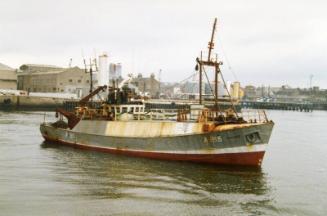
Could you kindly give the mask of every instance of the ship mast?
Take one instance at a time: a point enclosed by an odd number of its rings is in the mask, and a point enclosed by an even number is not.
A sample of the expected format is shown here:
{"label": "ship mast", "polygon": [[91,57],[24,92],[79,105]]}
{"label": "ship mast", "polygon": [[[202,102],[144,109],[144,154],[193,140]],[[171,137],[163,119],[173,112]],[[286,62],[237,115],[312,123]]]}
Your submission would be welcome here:
{"label": "ship mast", "polygon": [[208,56],[207,60],[204,60],[203,58],[202,51],[200,56],[201,57],[196,59],[197,63],[198,63],[197,68],[199,68],[199,103],[202,104],[202,76],[204,68],[202,67],[207,66],[214,67],[215,75],[214,87],[215,85],[214,93],[215,105],[217,108],[218,102],[218,75],[220,71],[219,65],[220,65],[223,63],[218,61],[217,57],[214,59],[211,58],[212,51],[214,48],[214,42],[213,42],[215,34],[217,21],[217,18],[215,18],[212,30],[211,37],[211,38],[208,44]]}
{"label": "ship mast", "polygon": [[[222,81],[230,99],[231,107],[237,118],[238,116],[235,106],[233,102],[227,86],[220,69],[220,65],[224,64],[220,61],[218,61],[218,57],[216,53],[215,58],[211,58],[212,52],[214,48],[214,42],[213,42],[215,34],[217,21],[217,18],[215,18],[212,30],[210,42],[208,44],[208,57],[206,61],[205,59],[204,61],[202,51],[200,57],[195,60],[197,61],[196,70],[200,69],[199,70],[199,104],[202,104],[202,74],[204,73],[206,77],[210,87],[211,91],[214,96],[215,107],[213,108],[217,111],[221,111],[219,107],[218,100],[218,78],[219,74],[220,74]],[[214,67],[215,78],[214,83],[214,92],[212,91],[209,80],[207,74],[204,69],[205,66],[212,67]]]}
{"label": "ship mast", "polygon": [[211,53],[211,52],[214,48],[214,44],[213,41],[216,28],[217,18],[215,18],[212,31],[210,43],[209,41],[208,46],[209,51],[208,56],[208,61],[210,61]]}

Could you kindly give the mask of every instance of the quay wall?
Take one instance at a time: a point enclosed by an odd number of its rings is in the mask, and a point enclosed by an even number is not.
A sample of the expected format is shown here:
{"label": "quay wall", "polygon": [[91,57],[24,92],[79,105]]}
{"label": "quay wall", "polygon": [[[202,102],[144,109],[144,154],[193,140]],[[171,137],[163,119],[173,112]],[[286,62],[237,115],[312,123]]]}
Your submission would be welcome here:
{"label": "quay wall", "polygon": [[48,110],[52,110],[59,107],[62,107],[65,100],[67,100],[68,99],[58,98],[47,97],[29,96],[28,96],[6,95],[0,95],[0,110],[41,110],[39,111]]}

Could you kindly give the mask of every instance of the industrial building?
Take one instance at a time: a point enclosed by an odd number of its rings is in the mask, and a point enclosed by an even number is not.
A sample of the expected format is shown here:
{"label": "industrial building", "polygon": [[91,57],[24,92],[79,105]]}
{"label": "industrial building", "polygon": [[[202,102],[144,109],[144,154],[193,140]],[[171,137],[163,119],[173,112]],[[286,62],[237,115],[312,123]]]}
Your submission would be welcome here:
{"label": "industrial building", "polygon": [[122,80],[122,65],[119,63],[110,63],[109,66],[109,74],[110,82],[111,84],[114,79],[114,81],[118,80]]}
{"label": "industrial building", "polygon": [[103,53],[103,54],[99,56],[99,64],[97,76],[96,80],[98,80],[98,85],[101,86],[105,85],[110,86],[108,85],[113,85],[113,81],[115,81],[117,83],[121,82],[123,80],[122,75],[122,67],[121,63],[108,63],[109,61],[108,55],[105,53]]}
{"label": "industrial building", "polygon": [[[198,82],[194,81],[188,81],[186,82],[174,87],[173,94],[173,98],[195,99],[199,99],[199,86]],[[237,100],[241,99],[244,95],[244,91],[242,89],[240,85],[240,82],[232,82],[234,83],[227,82],[226,87],[227,85],[228,91],[225,87],[224,83],[218,81],[218,97],[221,98],[226,98],[230,96],[232,97],[230,98]],[[203,83],[202,88],[202,95],[206,98],[213,98],[213,91],[215,88],[214,83],[210,83],[210,85],[207,83]]]}
{"label": "industrial building", "polygon": [[80,96],[87,94],[89,90],[90,86],[90,75],[84,71],[86,70],[77,67],[67,68],[63,68],[55,66],[47,65],[43,65],[25,64],[20,67],[18,74],[17,72],[18,84],[18,90],[24,90],[28,92],[46,92],[69,93],[74,93]]}
{"label": "industrial building", "polygon": [[246,87],[245,85],[244,92],[245,99],[252,99],[257,97],[256,94],[256,87],[252,85],[247,85]]}
{"label": "industrial building", "polygon": [[8,89],[13,90],[17,89],[17,81],[16,70],[8,66],[1,63],[0,64],[0,89]]}
{"label": "industrial building", "polygon": [[96,80],[98,81],[98,85],[100,86],[109,85],[109,76],[108,59],[108,55],[105,53],[99,56],[99,66]]}
{"label": "industrial building", "polygon": [[132,79],[131,84],[137,87],[139,91],[143,93],[144,94],[148,93],[152,98],[156,98],[159,97],[160,87],[160,82],[157,80],[156,79],[154,74],[151,74],[150,77],[143,77],[142,74],[138,74],[138,76]]}
{"label": "industrial building", "polygon": [[236,82],[238,81],[231,83],[230,88],[230,94],[232,98],[232,99],[236,99],[239,100],[243,98],[244,96],[244,91],[241,87],[240,82]]}

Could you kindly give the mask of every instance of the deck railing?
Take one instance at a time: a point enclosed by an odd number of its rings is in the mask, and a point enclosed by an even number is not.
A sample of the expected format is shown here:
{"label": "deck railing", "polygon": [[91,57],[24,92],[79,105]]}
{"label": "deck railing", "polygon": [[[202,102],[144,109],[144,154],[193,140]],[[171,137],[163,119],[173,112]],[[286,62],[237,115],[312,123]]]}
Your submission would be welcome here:
{"label": "deck railing", "polygon": [[[121,115],[125,113],[131,115],[132,119],[137,120],[170,120],[182,122],[192,121],[195,122],[219,122],[223,124],[225,123],[238,122],[261,123],[267,122],[269,121],[266,114],[264,110],[248,109],[242,109],[242,112],[236,114],[233,110],[229,109],[222,111],[213,110],[209,109],[198,109],[194,110],[184,109],[152,109],[148,112],[144,112],[144,107],[135,105],[128,107],[118,107],[120,108],[114,106],[109,109],[97,109],[81,108],[74,110],[77,116],[83,119],[100,119],[115,120],[119,120]],[[109,114],[114,111],[115,115]]]}
{"label": "deck railing", "polygon": [[262,123],[267,122],[269,121],[266,114],[264,110],[248,109],[242,109],[242,113],[240,113],[240,116],[246,121],[252,123]]}
{"label": "deck railing", "polygon": [[231,110],[219,111],[208,110],[210,109],[189,110],[155,109],[151,109],[151,111],[146,114],[148,119],[155,120],[175,120],[183,122],[188,121],[208,122],[212,121],[229,122],[234,121],[238,122],[237,119],[241,117],[245,121],[251,123],[263,123],[269,121],[266,114],[264,110],[244,109],[239,114],[238,112],[236,117],[235,113]]}

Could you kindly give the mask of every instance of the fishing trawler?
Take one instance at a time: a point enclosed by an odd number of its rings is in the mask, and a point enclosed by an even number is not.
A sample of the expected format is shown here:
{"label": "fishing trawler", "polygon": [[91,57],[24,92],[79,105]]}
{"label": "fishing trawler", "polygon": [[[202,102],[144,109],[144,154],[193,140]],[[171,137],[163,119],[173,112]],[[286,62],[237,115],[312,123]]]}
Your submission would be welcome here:
{"label": "fishing trawler", "polygon": [[[232,101],[229,109],[220,109],[218,98],[218,81],[219,77],[227,89],[227,87],[220,69],[221,63],[216,55],[212,58],[213,42],[217,19],[215,19],[208,49],[208,55],[205,59],[202,53],[196,60],[196,69],[199,73],[199,103],[195,105],[190,105],[188,109],[166,110],[146,110],[144,103],[133,101],[130,90],[126,87],[110,86],[100,86],[81,100],[73,112],[57,108],[56,113],[59,120],[53,123],[43,122],[40,126],[40,130],[45,140],[52,141],[70,146],[138,157],[166,160],[186,161],[202,163],[233,165],[261,166],[265,151],[271,135],[274,123],[268,119],[264,111],[257,110],[252,112],[241,113],[236,110]],[[211,89],[214,100],[213,104],[207,105],[202,96],[202,81],[203,75],[207,77],[205,67],[214,68],[214,89]],[[95,108],[88,106],[88,101],[101,91],[108,91],[108,97],[99,107]]]}

